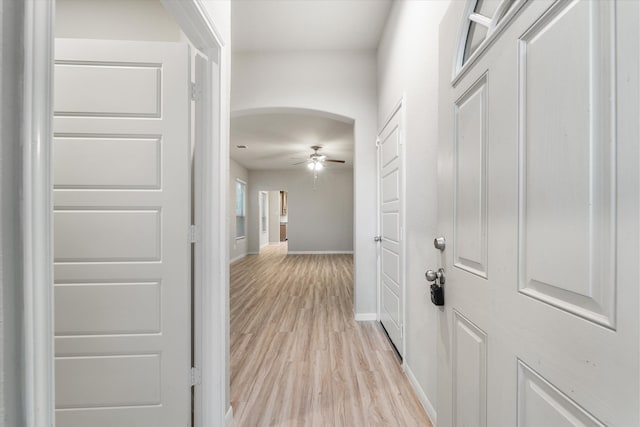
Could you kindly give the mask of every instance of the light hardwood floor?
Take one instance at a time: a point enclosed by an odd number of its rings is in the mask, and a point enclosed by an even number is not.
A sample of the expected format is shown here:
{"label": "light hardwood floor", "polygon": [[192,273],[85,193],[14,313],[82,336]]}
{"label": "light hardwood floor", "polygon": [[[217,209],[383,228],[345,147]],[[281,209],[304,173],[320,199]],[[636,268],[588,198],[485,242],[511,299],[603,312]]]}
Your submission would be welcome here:
{"label": "light hardwood floor", "polygon": [[285,255],[281,245],[267,247],[259,256],[251,255],[232,264],[230,296],[231,331],[231,399],[234,412],[234,427],[279,426],[409,426],[432,426],[401,368],[396,356],[377,322],[354,322],[352,309],[353,265],[352,255]]}

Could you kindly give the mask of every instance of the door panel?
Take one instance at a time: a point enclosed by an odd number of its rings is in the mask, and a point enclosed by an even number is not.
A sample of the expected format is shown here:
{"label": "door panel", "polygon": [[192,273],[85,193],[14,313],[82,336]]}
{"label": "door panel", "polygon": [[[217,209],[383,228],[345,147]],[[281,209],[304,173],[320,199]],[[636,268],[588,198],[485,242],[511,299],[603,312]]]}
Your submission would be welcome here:
{"label": "door panel", "polygon": [[[640,337],[638,309],[639,245],[638,104],[640,4],[626,1],[538,1],[525,2],[476,59],[453,82],[445,78],[440,81],[440,123],[438,216],[440,233],[451,242],[440,258],[446,274],[445,308],[440,317],[438,425],[530,426],[640,426]],[[464,5],[454,1],[441,26],[441,77],[450,75]]]}
{"label": "door panel", "polygon": [[487,192],[486,177],[487,93],[487,76],[483,75],[455,104],[455,166],[454,245],[454,261],[456,266],[486,278],[487,274]]}
{"label": "door panel", "polygon": [[[162,144],[159,138],[142,138],[66,137],[59,135],[56,140],[56,149],[54,153],[54,180],[58,189],[119,189],[123,188],[134,189],[160,189]],[[83,162],[75,162],[76,158],[83,158]],[[118,174],[112,173],[117,168]]]}
{"label": "door panel", "polygon": [[452,346],[452,357],[454,369],[453,388],[453,411],[454,417],[453,426],[473,426],[482,427],[486,426],[487,354],[487,334],[454,309],[454,324]]}
{"label": "door panel", "polygon": [[74,58],[67,60],[57,59],[55,73],[55,87],[73,87],[80,84],[91,90],[60,92],[56,93],[54,101],[54,110],[58,116],[89,117],[93,116],[104,117],[129,117],[133,118],[150,117],[161,117],[162,97],[162,70],[160,64],[148,63],[140,63],[132,64],[107,60],[103,62],[95,63]]}
{"label": "door panel", "polygon": [[573,427],[577,426],[594,427],[605,427],[602,423],[596,419],[550,383],[521,361],[519,361],[518,368],[518,427],[559,426]]}
{"label": "door panel", "polygon": [[161,213],[159,209],[145,209],[127,210],[119,208],[113,209],[66,209],[58,205],[54,214],[54,232],[56,236],[54,247],[55,262],[67,262],[84,263],[88,262],[149,261],[161,261],[160,231]]}
{"label": "door panel", "polygon": [[[155,333],[161,333],[161,284],[157,282],[121,283],[90,283],[58,284],[55,290],[56,303],[67,310],[55,312],[55,323],[57,333],[63,335],[101,335]],[[109,316],[113,312],[118,312],[119,316]]]}
{"label": "door panel", "polygon": [[401,109],[398,109],[379,135],[379,154],[378,186],[380,190],[379,210],[378,214],[379,218],[381,242],[379,251],[380,263],[379,281],[380,285],[380,320],[397,350],[402,357],[403,345],[404,288],[402,232],[403,206],[401,139]]}
{"label": "door panel", "polygon": [[56,40],[54,144],[54,219],[56,424],[61,427],[92,426],[151,427],[189,425],[191,416],[189,371],[191,365],[190,324],[190,262],[188,234],[190,220],[189,149],[188,51],[186,46],[168,43]]}
{"label": "door panel", "polygon": [[[160,353],[150,354],[96,356],[74,357],[58,357],[56,361],[56,377],[64,380],[56,389],[56,405],[60,409],[76,408],[80,406],[87,407],[161,405],[160,376]],[[131,381],[126,377],[132,372],[136,372],[136,382]],[[122,384],[127,384],[126,388],[122,388]]]}
{"label": "door panel", "polygon": [[[575,2],[565,7],[558,7],[529,29],[520,39],[520,72],[518,85],[520,90],[520,127],[523,131],[520,142],[520,244],[519,251],[521,292],[562,309],[608,327],[615,327],[615,281],[608,279],[614,275],[615,229],[615,142],[611,119],[615,117],[613,69],[614,65],[613,50],[601,48],[610,45],[613,38],[611,19],[614,2]],[[572,54],[550,57],[549,52],[556,49]],[[590,25],[590,15],[597,21]],[[563,78],[568,73],[576,78]],[[597,65],[591,70],[591,61]]]}

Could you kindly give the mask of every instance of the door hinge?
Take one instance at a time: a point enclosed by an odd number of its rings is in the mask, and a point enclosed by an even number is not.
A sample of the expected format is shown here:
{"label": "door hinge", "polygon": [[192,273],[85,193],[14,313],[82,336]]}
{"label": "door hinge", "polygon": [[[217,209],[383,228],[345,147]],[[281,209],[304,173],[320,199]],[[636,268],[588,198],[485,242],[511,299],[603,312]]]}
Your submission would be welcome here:
{"label": "door hinge", "polygon": [[199,369],[195,367],[191,367],[190,370],[190,386],[201,385],[201,376],[200,371]]}
{"label": "door hinge", "polygon": [[189,243],[198,243],[199,241],[199,231],[198,226],[194,225],[190,225],[189,232]]}
{"label": "door hinge", "polygon": [[195,101],[199,101],[200,99],[201,92],[200,87],[197,83],[193,82],[190,82],[190,88],[191,100]]}

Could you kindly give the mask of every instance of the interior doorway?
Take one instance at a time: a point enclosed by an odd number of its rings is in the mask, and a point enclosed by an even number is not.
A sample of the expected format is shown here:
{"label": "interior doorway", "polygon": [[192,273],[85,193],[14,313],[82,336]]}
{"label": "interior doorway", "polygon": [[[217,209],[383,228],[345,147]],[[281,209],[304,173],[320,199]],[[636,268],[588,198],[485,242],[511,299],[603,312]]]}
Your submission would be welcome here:
{"label": "interior doorway", "polygon": [[[189,106],[187,101],[188,47],[179,43],[72,39],[57,39],[54,120],[54,287],[56,395],[56,423],[61,426],[98,425],[114,418],[129,424],[168,421],[171,426],[190,418],[191,399],[187,374],[191,366],[191,247],[184,234],[191,224],[189,154]],[[154,117],[152,98],[162,97],[163,109]],[[162,85],[157,84],[158,74],[151,64],[161,64]],[[136,66],[122,64],[131,63],[135,57]]]}
{"label": "interior doorway", "polygon": [[405,251],[404,223],[405,219],[405,203],[404,151],[403,142],[404,136],[403,121],[403,99],[396,107],[378,136],[378,164],[377,177],[378,199],[377,213],[379,232],[375,239],[378,245],[378,294],[379,320],[400,358],[404,358],[405,354],[404,326],[405,320]]}
{"label": "interior doorway", "polygon": [[258,231],[259,251],[261,254],[265,250],[276,251],[282,254],[286,254],[288,247],[288,240],[287,231],[288,221],[287,192],[283,190],[271,190],[267,191],[258,191],[258,204],[259,220]]}
{"label": "interior doorway", "polygon": [[[25,148],[25,170],[30,171],[32,179],[25,184],[25,203],[29,208],[25,212],[23,236],[25,241],[25,252],[31,255],[25,262],[27,268],[34,273],[25,284],[25,307],[24,326],[27,345],[25,347],[25,377],[29,379],[24,389],[24,402],[27,426],[54,425],[54,386],[59,397],[76,397],[96,400],[105,397],[105,393],[81,396],[77,390],[65,395],[57,389],[59,385],[53,382],[55,366],[56,377],[61,378],[60,372],[66,367],[54,365],[51,320],[53,316],[66,315],[61,310],[55,311],[53,304],[53,273],[54,249],[56,253],[56,273],[70,274],[64,281],[70,290],[74,284],[80,288],[87,284],[88,264],[99,265],[104,272],[120,262],[115,246],[124,244],[120,238],[123,234],[119,227],[122,223],[112,217],[107,221],[108,213],[127,217],[127,226],[135,232],[153,235],[153,222],[159,223],[163,213],[162,206],[155,204],[156,211],[131,204],[135,192],[168,187],[172,185],[173,179],[163,179],[162,171],[156,174],[152,173],[154,167],[159,171],[165,164],[160,160],[165,151],[156,147],[163,142],[159,132],[147,129],[138,134],[132,120],[127,122],[127,118],[149,119],[159,114],[158,108],[173,108],[162,100],[161,86],[149,84],[155,78],[156,82],[161,79],[156,69],[165,63],[157,59],[146,66],[144,59],[132,56],[116,60],[117,64],[111,64],[98,58],[77,60],[73,58],[60,61],[55,65],[67,67],[64,72],[55,73],[56,77],[61,77],[67,84],[74,83],[74,75],[84,72],[91,67],[95,84],[83,93],[81,86],[92,79],[87,76],[76,81],[75,94],[66,99],[57,96],[55,106],[52,101],[53,85],[61,82],[52,80],[54,59],[53,54],[54,8],[50,2],[30,2],[26,7],[25,32],[30,42],[25,44],[25,73],[30,77],[24,81],[26,97],[25,102],[25,140],[30,143]],[[192,190],[195,203],[196,224],[189,225],[189,220],[182,238],[196,242],[195,294],[202,294],[202,282],[225,279],[225,263],[204,266],[198,259],[224,259],[224,246],[221,238],[216,240],[218,232],[225,229],[221,225],[226,212],[226,203],[220,195],[222,184],[227,179],[223,174],[214,172],[225,168],[212,166],[226,159],[227,146],[221,147],[220,115],[221,73],[221,43],[216,33],[215,26],[195,2],[158,2],[154,0],[142,0],[126,4],[127,8],[155,3],[166,8],[164,13],[175,18],[178,28],[184,29],[186,35],[181,44],[186,44],[187,37],[203,54],[201,66],[202,85],[190,84],[188,79],[184,80],[185,98],[176,97],[175,91],[170,90],[165,94],[172,99],[189,99],[188,93],[201,96],[201,117],[208,117],[207,122],[196,128],[194,135],[196,139],[195,147],[190,151],[187,137],[187,148],[183,168],[189,170],[189,153],[193,153],[195,172],[195,185]],[[126,141],[136,140],[133,145],[138,158],[150,159],[155,154],[156,162],[148,161],[135,177],[134,168],[127,169],[126,179],[137,178],[136,189],[126,188],[127,184],[107,175],[109,167],[103,163],[115,160],[119,155],[101,156],[94,152],[92,160],[98,164],[94,171],[86,162],[77,162],[77,169],[72,173],[68,170],[55,167],[58,155],[73,157],[73,147],[78,145],[80,139],[89,140],[94,144],[85,144],[79,149],[105,152],[111,143],[124,142],[116,148],[123,149]],[[224,364],[226,342],[223,323],[206,319],[211,309],[203,310],[224,300],[224,289],[219,292],[209,292],[201,298],[196,298],[200,305],[194,306],[195,320],[195,361],[206,360],[216,366]],[[187,379],[188,386],[185,392],[177,389],[178,393],[189,394],[191,382],[195,383],[196,396],[194,413],[196,425],[225,425],[226,410],[223,372],[209,367],[207,362],[201,382]],[[159,260],[171,258],[170,249],[157,243],[164,238],[161,226],[155,229],[155,239],[142,239],[126,249],[130,252],[124,254],[151,269],[153,264],[163,263]],[[144,92],[146,96],[124,104],[120,110],[115,109],[114,93],[109,93],[102,85],[102,78],[105,74],[116,75],[137,75],[140,85],[134,85],[134,91]],[[144,416],[154,404],[151,400],[159,398],[157,384],[151,382],[125,391],[123,399],[141,391],[142,386],[149,385],[150,394],[137,402],[139,410],[134,416],[133,424],[176,425],[176,420],[156,415],[144,420],[136,417]],[[119,335],[134,335],[138,332],[153,334],[151,322],[134,333],[126,334],[112,324],[118,322],[111,316],[112,325],[106,325],[94,322],[87,331],[69,330],[65,338],[81,340],[99,332],[104,337],[112,338],[110,344],[118,346]],[[53,230],[75,222],[86,229],[93,236],[77,234],[84,243],[79,244],[59,239],[50,247],[42,242],[52,242]],[[65,362],[75,358],[84,359],[85,367],[100,360],[102,350],[114,361],[110,368],[117,368],[117,351],[111,352],[96,344],[88,347],[93,353],[79,351],[67,356]],[[95,293],[105,289],[105,285],[114,284],[125,290],[135,276],[125,274],[109,283],[98,280],[94,288],[84,287]],[[100,206],[81,202],[83,192],[102,191],[103,202],[113,202],[113,206]],[[126,124],[118,132],[94,130],[99,118],[105,118],[104,123],[119,121]],[[58,118],[63,118],[68,123],[73,118],[82,117],[86,121],[75,123],[80,129],[69,130],[52,123],[54,109]],[[118,400],[108,405],[91,403],[93,412],[98,413],[116,408],[126,409],[127,405]],[[158,363],[141,363],[150,375],[162,362],[153,352],[139,355],[140,359],[149,356]],[[148,293],[158,292],[158,283],[148,282],[134,283]],[[50,139],[52,129],[60,140],[67,144],[66,149],[56,150]],[[191,424],[191,405],[181,413],[179,423]],[[178,371],[179,376],[190,378],[197,377],[190,367],[191,363],[186,363],[184,375]],[[88,242],[91,247],[99,238],[112,244],[99,248],[81,246]],[[81,417],[66,425],[85,425],[94,423]],[[117,193],[125,189],[130,191],[128,200],[117,200]],[[92,102],[103,102],[102,108],[85,108]],[[56,199],[56,215],[51,216],[52,199]],[[81,179],[82,175],[95,174],[93,181]],[[72,403],[60,410],[64,412],[76,409]],[[103,92],[99,99],[91,99],[95,91]],[[120,159],[125,165],[132,160],[120,155]],[[97,19],[109,18],[92,10]],[[87,56],[100,53],[86,48]],[[50,193],[56,181],[58,194]],[[104,45],[110,42],[92,40],[91,42]],[[206,408],[199,404],[204,398],[208,403]],[[125,56],[130,52],[126,49],[117,53]],[[189,289],[189,281],[180,280],[182,284]],[[126,94],[126,90],[119,86],[119,94]],[[82,310],[82,304],[77,304],[73,309]],[[181,172],[181,179],[189,180],[188,171],[185,178]],[[108,417],[110,420],[117,419],[126,424],[124,419]],[[154,43],[138,40],[134,43]],[[189,198],[190,191],[186,191],[184,197]],[[46,171],[54,169],[53,176]],[[94,3],[94,2],[70,2],[69,3]],[[140,223],[141,227],[137,228],[134,223]],[[66,53],[64,48],[57,53]],[[88,312],[92,307],[84,306]],[[124,79],[123,83],[133,85]],[[109,201],[109,194],[115,195]],[[144,54],[154,54],[146,50]],[[111,234],[113,230],[120,232]],[[68,206],[62,206],[68,201]],[[59,325],[65,325],[57,320]]]}
{"label": "interior doorway", "polygon": [[278,192],[279,202],[279,239],[278,239],[280,243],[288,242],[287,228],[288,226],[288,195],[286,191],[281,190]]}
{"label": "interior doorway", "polygon": [[159,1],[136,0],[131,8],[101,0],[89,1],[57,0],[54,82],[53,193],[54,254],[54,336],[56,380],[56,424],[67,427],[108,423],[174,425],[192,422],[192,391],[188,373],[193,365],[193,286],[194,252],[187,232],[193,222],[194,190],[192,177],[196,129],[202,128],[202,116],[194,114],[199,103],[189,92],[196,52],[180,28]]}

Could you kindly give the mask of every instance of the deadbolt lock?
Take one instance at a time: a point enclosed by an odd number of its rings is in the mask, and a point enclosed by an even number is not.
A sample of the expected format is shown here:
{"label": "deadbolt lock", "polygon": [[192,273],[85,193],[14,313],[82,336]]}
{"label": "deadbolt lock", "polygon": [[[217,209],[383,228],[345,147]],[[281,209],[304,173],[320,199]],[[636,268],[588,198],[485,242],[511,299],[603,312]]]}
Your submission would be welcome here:
{"label": "deadbolt lock", "polygon": [[439,250],[443,252],[446,246],[446,241],[444,237],[441,236],[434,239],[434,247]]}

